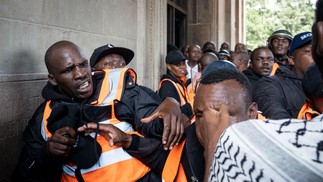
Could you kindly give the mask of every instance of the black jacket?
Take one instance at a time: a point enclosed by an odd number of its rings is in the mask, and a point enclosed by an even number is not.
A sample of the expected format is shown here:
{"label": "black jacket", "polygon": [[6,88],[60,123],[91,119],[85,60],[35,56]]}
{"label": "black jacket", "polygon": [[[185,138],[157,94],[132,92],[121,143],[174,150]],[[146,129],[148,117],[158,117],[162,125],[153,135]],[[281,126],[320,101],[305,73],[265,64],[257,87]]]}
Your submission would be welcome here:
{"label": "black jacket", "polygon": [[[60,159],[49,156],[46,152],[46,142],[43,138],[41,132],[41,127],[43,118],[43,114],[45,106],[45,101],[38,108],[33,115],[24,131],[23,135],[24,145],[17,165],[12,177],[12,181],[32,181],[53,182],[60,181],[63,159]],[[118,118],[123,119],[133,125],[135,130],[139,131],[142,134],[147,137],[155,137],[161,139],[163,128],[162,122],[158,119],[149,124],[144,124],[140,122],[140,119],[149,115],[157,108],[161,101],[158,95],[150,89],[132,84],[127,85],[117,110]],[[45,100],[51,100],[51,107],[53,108],[59,104],[72,104],[83,105],[90,102],[87,100],[79,101],[68,97],[60,93],[57,88],[48,83],[43,90],[42,95]],[[101,84],[103,76],[99,74],[93,77],[94,87]],[[96,89],[93,96],[90,100],[94,99],[97,93]],[[132,80],[129,76],[128,80]],[[129,84],[129,81],[124,82]]]}
{"label": "black jacket", "polygon": [[277,70],[275,76],[264,77],[260,79],[256,88],[256,91],[254,99],[258,105],[260,111],[262,111],[264,116],[271,119],[296,118],[302,106],[305,102],[305,96],[302,87],[302,79],[296,75],[289,69],[281,65]]}
{"label": "black jacket", "polygon": [[[185,130],[186,141],[181,158],[181,162],[183,166],[185,173],[187,181],[203,181],[204,175],[204,167],[205,163],[204,158],[204,149],[197,139],[196,132],[196,128],[194,122],[192,125],[188,126]],[[167,159],[169,152],[164,150],[161,141],[155,139],[138,137],[137,135],[133,135],[133,140],[129,148],[125,149],[129,154],[135,157],[148,166],[153,170],[160,174],[162,173],[164,165]]]}
{"label": "black jacket", "polygon": [[248,69],[247,67],[247,69],[243,71],[243,74],[248,78],[250,85],[251,83],[252,90],[252,94],[253,98],[255,94],[255,89],[257,84],[259,80],[262,76],[261,76],[257,74],[249,67]]}
{"label": "black jacket", "polygon": [[[163,81],[163,82],[160,87],[158,92],[161,99],[165,99],[167,97],[171,97],[175,99],[180,103],[181,102],[179,93],[172,83],[168,81]],[[184,114],[189,118],[191,118],[193,115],[193,111],[192,107],[187,100],[186,100],[186,104],[182,106],[181,105],[181,110],[183,114]],[[166,74],[162,76],[161,80],[165,79],[169,79],[181,85],[182,85],[182,87],[186,89],[184,83],[179,82],[179,80],[172,75],[170,74]],[[186,99],[188,98],[184,98]]]}

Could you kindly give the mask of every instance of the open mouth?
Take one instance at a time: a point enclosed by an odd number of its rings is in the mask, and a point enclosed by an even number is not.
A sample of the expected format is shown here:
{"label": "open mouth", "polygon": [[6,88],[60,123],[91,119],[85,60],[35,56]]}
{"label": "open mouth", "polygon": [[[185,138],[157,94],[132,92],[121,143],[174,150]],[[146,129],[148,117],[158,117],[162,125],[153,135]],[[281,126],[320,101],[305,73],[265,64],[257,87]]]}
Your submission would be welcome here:
{"label": "open mouth", "polygon": [[91,85],[89,81],[84,81],[84,82],[80,84],[77,90],[80,92],[88,92],[88,90],[89,90]]}
{"label": "open mouth", "polygon": [[87,81],[83,83],[79,86],[79,89],[83,90],[84,89],[89,86],[89,82]]}

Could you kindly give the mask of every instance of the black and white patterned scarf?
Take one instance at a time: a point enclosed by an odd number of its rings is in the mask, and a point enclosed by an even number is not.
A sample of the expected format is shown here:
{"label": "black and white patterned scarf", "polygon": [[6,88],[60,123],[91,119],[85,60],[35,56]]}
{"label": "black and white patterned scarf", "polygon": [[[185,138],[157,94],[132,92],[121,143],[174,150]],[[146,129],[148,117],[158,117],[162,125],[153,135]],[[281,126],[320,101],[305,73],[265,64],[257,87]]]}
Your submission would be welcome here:
{"label": "black and white patterned scarf", "polygon": [[250,120],[238,123],[231,126],[221,135],[216,147],[208,181],[300,181],[323,181],[323,116],[322,114],[308,122],[300,120],[291,119],[275,120]]}

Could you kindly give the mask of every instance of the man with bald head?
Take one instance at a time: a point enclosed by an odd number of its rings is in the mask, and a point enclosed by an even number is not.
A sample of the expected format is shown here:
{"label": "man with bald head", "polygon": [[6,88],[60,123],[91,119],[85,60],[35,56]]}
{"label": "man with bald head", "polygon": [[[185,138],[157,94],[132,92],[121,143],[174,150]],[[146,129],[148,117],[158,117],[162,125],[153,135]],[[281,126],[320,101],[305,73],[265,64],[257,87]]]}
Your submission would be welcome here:
{"label": "man with bald head", "polygon": [[[126,153],[119,147],[107,148],[108,143],[103,142],[95,132],[92,136],[86,136],[82,133],[77,132],[77,128],[91,121],[112,123],[124,131],[130,131],[134,128],[144,136],[158,138],[163,140],[164,148],[172,147],[182,135],[184,126],[181,120],[181,113],[178,102],[173,99],[166,98],[161,104],[159,97],[154,96],[152,91],[146,90],[132,83],[133,78],[125,75],[128,79],[124,84],[122,97],[111,105],[97,105],[102,96],[100,92],[109,93],[102,99],[107,100],[110,96],[109,87],[109,80],[105,79],[106,72],[102,71],[95,72],[92,77],[91,69],[87,60],[79,47],[70,41],[59,41],[50,46],[45,55],[45,61],[48,71],[48,84],[43,88],[42,95],[45,100],[38,108],[30,120],[24,132],[24,144],[18,165],[12,176],[12,181],[62,181],[79,180],[90,181],[94,179],[100,181],[107,179],[114,181],[125,179],[122,175],[110,171],[125,170],[123,174],[128,180],[135,181],[146,177],[150,170],[136,159],[126,156],[122,156]],[[119,151],[117,156],[111,156],[110,152],[115,149]],[[106,163],[108,156],[117,159]],[[153,121],[150,123],[142,123],[141,119],[146,122]],[[171,128],[163,130],[165,126]],[[128,166],[126,170],[122,166]],[[163,119],[154,119],[158,117]]]}
{"label": "man with bald head", "polygon": [[215,61],[217,61],[219,60],[215,53],[211,52],[204,52],[198,62],[199,69],[201,70],[200,72],[196,73],[196,75],[190,80],[192,81],[188,83],[187,87],[189,95],[189,97],[193,102],[195,94],[195,93],[198,86],[198,80],[199,80],[201,76],[201,72],[205,69],[204,68]]}
{"label": "man with bald head", "polygon": [[231,55],[231,60],[234,65],[235,63],[235,65],[240,72],[242,72],[248,68],[249,64],[249,56],[248,52],[233,52]]}

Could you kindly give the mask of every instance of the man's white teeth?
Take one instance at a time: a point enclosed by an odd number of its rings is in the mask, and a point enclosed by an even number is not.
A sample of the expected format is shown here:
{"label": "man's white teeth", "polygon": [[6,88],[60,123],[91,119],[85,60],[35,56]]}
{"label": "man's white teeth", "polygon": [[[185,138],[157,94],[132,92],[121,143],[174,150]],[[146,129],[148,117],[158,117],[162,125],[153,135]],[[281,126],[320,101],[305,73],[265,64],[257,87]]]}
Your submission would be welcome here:
{"label": "man's white teeth", "polygon": [[86,88],[89,84],[88,82],[84,82],[84,83],[80,85],[80,89]]}

